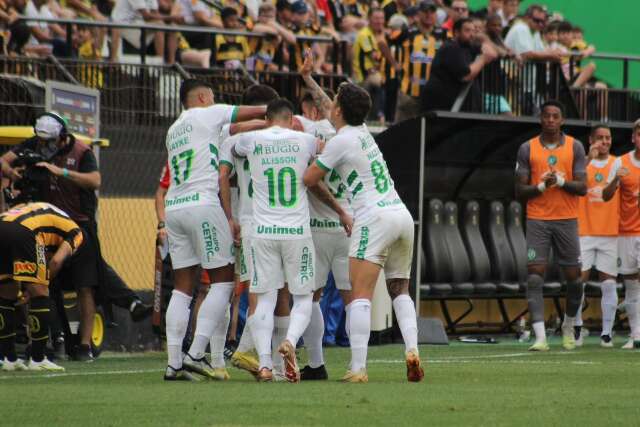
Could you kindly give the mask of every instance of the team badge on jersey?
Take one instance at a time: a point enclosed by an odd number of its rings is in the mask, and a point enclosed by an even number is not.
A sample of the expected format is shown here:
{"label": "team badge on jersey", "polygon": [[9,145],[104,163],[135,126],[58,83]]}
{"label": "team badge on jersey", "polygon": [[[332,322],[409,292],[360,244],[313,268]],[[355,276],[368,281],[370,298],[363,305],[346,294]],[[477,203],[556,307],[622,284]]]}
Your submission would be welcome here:
{"label": "team badge on jersey", "polygon": [[600,172],[597,172],[595,175],[595,181],[599,183],[603,181],[604,177]]}
{"label": "team badge on jersey", "polygon": [[547,163],[548,161],[549,166],[554,166],[556,165],[558,160],[556,156],[554,155],[550,155],[548,158]]}

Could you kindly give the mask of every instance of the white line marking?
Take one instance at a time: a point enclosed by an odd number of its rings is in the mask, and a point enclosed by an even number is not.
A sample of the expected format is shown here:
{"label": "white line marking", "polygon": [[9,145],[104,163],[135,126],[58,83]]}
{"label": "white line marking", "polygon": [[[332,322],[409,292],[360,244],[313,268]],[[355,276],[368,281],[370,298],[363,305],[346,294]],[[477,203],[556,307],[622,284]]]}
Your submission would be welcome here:
{"label": "white line marking", "polygon": [[113,375],[135,374],[163,372],[165,369],[147,369],[145,370],[126,370],[104,371],[78,372],[66,372],[43,374],[37,374],[25,375],[26,373],[22,372],[18,372],[14,375],[6,375],[0,376],[0,380],[13,379],[52,378],[78,376],[90,376]]}

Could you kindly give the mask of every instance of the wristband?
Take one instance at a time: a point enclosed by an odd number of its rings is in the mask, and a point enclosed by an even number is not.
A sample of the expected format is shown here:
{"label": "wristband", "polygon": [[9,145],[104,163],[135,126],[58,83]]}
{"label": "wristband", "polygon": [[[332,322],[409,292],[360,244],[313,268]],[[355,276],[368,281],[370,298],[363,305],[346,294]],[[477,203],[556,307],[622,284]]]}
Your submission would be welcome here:
{"label": "wristband", "polygon": [[563,187],[565,183],[566,182],[564,178],[560,176],[557,176],[557,184],[559,187]]}
{"label": "wristband", "polygon": [[546,190],[546,186],[545,182],[541,182],[537,185],[537,189],[542,193]]}
{"label": "wristband", "polygon": [[63,168],[62,171],[62,176],[66,178],[70,177],[69,176],[69,170],[67,168]]}
{"label": "wristband", "polygon": [[158,224],[157,229],[159,230],[165,228],[165,226],[166,226],[164,221],[159,221]]}

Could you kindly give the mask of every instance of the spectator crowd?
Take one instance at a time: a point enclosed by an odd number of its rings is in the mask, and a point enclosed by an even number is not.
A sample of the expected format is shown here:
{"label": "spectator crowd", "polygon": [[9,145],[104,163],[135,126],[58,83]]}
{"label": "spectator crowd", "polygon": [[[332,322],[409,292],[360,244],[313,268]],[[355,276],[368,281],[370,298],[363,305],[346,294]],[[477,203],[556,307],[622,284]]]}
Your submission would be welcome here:
{"label": "spectator crowd", "polygon": [[[375,103],[369,119],[390,122],[407,118],[425,109],[451,109],[461,91],[478,91],[478,85],[469,84],[490,64],[501,58],[511,58],[517,61],[543,60],[560,63],[566,81],[574,87],[603,86],[594,79],[595,65],[580,60],[596,50],[584,40],[582,29],[557,14],[550,14],[544,6],[533,5],[522,11],[519,0],[487,0],[486,7],[472,12],[466,0],[95,0],[0,0],[0,47],[4,54],[73,57],[89,60],[121,60],[124,53],[138,53],[142,48],[169,64],[176,62],[195,67],[245,68],[249,71],[296,71],[303,62],[303,53],[310,47],[316,57],[314,72],[347,74],[369,91]],[[26,21],[20,17],[35,18],[87,19],[93,21],[164,26],[180,25],[218,29],[220,33],[147,31],[145,40],[141,40],[140,30],[93,27],[81,24],[73,25],[73,34],[67,38],[68,26],[53,23]],[[493,104],[492,112],[510,114],[509,102],[501,95],[485,95],[483,102]],[[323,35],[325,41],[310,38]]]}

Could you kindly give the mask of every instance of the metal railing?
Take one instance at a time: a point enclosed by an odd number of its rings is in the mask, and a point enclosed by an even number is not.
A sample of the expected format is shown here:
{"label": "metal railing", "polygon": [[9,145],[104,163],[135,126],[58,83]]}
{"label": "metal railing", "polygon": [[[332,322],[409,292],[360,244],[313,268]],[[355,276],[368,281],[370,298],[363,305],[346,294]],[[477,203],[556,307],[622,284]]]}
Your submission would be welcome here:
{"label": "metal railing", "polygon": [[[140,47],[147,46],[147,35],[151,32],[174,33],[172,32],[218,35],[243,36],[249,38],[256,38],[263,39],[269,36],[263,33],[233,30],[198,26],[176,25],[142,24],[130,24],[105,21],[95,21],[83,19],[53,19],[21,17],[20,19],[29,22],[35,22],[57,24],[66,28],[66,42],[68,46],[72,46],[74,27],[80,25],[89,27],[104,28],[108,30],[119,29],[140,30]],[[296,35],[296,44],[299,49],[314,43],[327,44],[332,45],[330,61],[333,66],[333,72],[338,73],[340,69],[344,72],[350,70],[349,56],[347,50],[347,41],[325,36],[318,36]],[[288,64],[278,64],[281,70],[285,65],[296,70],[295,55],[296,46],[290,45],[289,50],[290,60]],[[142,64],[146,64],[146,48],[140,48],[138,52]],[[215,63],[216,59],[215,43],[211,45],[211,64]]]}
{"label": "metal railing", "polygon": [[[478,112],[488,114],[511,114],[517,116],[529,116],[536,115],[541,102],[550,99],[558,99],[565,105],[567,118],[601,121],[634,121],[640,112],[640,91],[628,89],[612,89],[598,88],[590,85],[580,88],[573,88],[566,78],[561,64],[553,62],[528,61],[522,62],[511,59],[504,58],[493,62],[485,67],[466,94],[462,92],[456,105],[462,104],[461,111]],[[627,61],[640,60],[640,57],[627,57],[607,55],[608,58],[626,59]]]}

